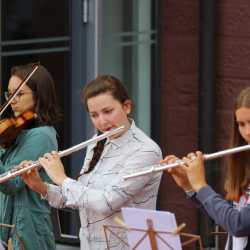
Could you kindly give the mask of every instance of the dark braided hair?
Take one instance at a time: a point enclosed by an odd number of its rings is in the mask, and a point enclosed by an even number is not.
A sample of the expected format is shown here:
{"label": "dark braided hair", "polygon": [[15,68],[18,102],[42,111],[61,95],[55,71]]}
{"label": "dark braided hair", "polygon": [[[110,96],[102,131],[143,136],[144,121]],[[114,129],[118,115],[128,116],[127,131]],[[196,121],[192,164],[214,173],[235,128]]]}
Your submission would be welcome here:
{"label": "dark braided hair", "polygon": [[[90,82],[83,88],[82,95],[82,100],[88,112],[88,107],[87,102],[89,98],[94,97],[100,94],[107,93],[111,94],[116,100],[123,104],[125,101],[130,99],[128,95],[128,91],[127,90],[120,80],[110,75],[101,75],[96,78]],[[89,164],[89,168],[88,169],[84,174],[86,174],[92,171],[96,165],[100,158],[105,146],[106,139],[101,140],[103,141],[99,141],[96,145],[93,150],[94,150],[93,156]]]}
{"label": "dark braided hair", "polygon": [[[89,164],[89,168],[83,173],[86,174],[92,171],[99,160],[104,149],[105,143],[107,139],[106,138],[98,142],[97,143],[93,150],[94,152],[93,151],[93,156]],[[102,134],[99,131],[98,135]]]}

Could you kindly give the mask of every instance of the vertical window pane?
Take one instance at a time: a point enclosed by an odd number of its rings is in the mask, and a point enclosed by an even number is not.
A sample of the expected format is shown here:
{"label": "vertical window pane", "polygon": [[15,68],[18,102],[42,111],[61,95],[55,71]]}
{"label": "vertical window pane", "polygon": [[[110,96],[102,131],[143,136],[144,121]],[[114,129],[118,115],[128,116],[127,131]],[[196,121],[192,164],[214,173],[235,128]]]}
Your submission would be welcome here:
{"label": "vertical window pane", "polygon": [[153,26],[153,16],[152,5],[154,1],[148,0],[103,0],[102,4],[103,8],[102,19],[100,23],[102,24],[101,30],[102,32],[100,54],[100,66],[99,64],[100,73],[109,74],[113,74],[123,80],[127,86],[135,104],[134,117],[138,125],[146,132],[150,134],[151,93],[152,73],[152,66],[155,62],[153,57],[156,32]]}

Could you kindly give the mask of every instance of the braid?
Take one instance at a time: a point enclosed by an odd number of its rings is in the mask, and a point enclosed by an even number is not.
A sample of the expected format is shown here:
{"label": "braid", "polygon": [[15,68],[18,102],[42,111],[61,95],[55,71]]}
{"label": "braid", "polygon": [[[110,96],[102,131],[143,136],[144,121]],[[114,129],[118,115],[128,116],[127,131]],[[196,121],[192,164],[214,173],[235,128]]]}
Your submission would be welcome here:
{"label": "braid", "polygon": [[89,168],[88,169],[84,174],[86,174],[92,171],[96,165],[99,160],[104,149],[104,146],[107,139],[106,138],[102,140],[97,143],[93,150],[94,150],[93,156],[89,164]]}

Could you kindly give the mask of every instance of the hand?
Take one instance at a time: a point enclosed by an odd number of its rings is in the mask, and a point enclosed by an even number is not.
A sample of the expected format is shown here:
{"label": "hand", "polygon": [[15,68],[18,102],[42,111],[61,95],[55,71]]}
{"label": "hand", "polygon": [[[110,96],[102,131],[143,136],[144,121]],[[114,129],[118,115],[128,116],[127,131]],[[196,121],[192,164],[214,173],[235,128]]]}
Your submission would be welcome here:
{"label": "hand", "polygon": [[[192,187],[188,179],[186,172],[179,166],[176,167],[167,169],[166,171],[172,176],[178,186],[182,188],[184,191],[188,191],[192,189]],[[168,155],[170,156],[166,156],[160,163],[165,163],[169,164],[178,162],[180,159],[173,155]]]}
{"label": "hand", "polygon": [[[46,183],[44,183],[39,174],[37,169],[32,169],[34,170],[29,170],[21,175],[22,178],[26,185],[32,190],[43,195],[44,196],[46,196],[47,192],[47,187]],[[29,166],[34,162],[30,161],[23,161],[20,165],[20,167],[24,168]]]}
{"label": "hand", "polygon": [[62,185],[63,182],[67,177],[64,170],[64,167],[57,152],[53,151],[51,153],[47,153],[42,157],[39,158],[39,161],[42,166],[45,170],[48,175],[54,183],[58,185]]}
{"label": "hand", "polygon": [[186,173],[189,181],[194,191],[195,189],[196,193],[198,191],[202,188],[206,186],[207,186],[207,184],[205,176],[205,171],[203,155],[201,152],[197,151],[196,153],[191,153],[187,155],[187,156],[183,158],[184,163],[185,163],[182,167],[182,168]]}

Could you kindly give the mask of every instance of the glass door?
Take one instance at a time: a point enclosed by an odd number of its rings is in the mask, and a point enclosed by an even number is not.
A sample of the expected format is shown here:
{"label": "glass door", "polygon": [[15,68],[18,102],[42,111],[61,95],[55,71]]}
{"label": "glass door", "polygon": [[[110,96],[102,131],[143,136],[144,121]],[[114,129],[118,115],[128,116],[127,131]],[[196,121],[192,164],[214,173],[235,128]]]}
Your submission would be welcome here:
{"label": "glass door", "polygon": [[96,75],[101,74],[112,74],[121,79],[127,85],[130,95],[134,102],[134,118],[138,126],[144,130],[147,134],[151,135],[151,125],[152,91],[157,82],[156,72],[158,43],[157,24],[157,1],[149,0],[93,0],[94,22],[95,22],[93,35],[90,41],[92,48],[89,53],[94,53],[91,57],[93,58],[92,63],[92,74]]}

